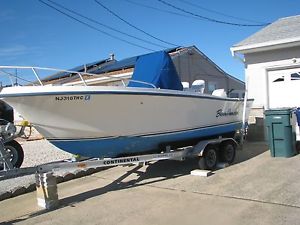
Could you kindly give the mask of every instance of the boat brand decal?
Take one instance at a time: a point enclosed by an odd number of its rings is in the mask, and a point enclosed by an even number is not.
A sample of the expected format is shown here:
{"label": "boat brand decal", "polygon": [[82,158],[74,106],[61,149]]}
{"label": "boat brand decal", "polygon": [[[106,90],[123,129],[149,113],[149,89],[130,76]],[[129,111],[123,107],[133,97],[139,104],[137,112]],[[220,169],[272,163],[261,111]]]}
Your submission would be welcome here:
{"label": "boat brand decal", "polygon": [[230,109],[226,112],[225,112],[221,109],[219,109],[216,114],[216,117],[230,116],[234,116],[238,115],[238,112],[236,111],[231,111],[231,109]]}
{"label": "boat brand decal", "polygon": [[123,163],[139,162],[140,161],[138,157],[133,157],[131,158],[117,159],[107,160],[109,161],[104,161],[104,165],[113,165]]}
{"label": "boat brand decal", "polygon": [[56,96],[55,99],[57,101],[84,101],[82,100],[88,101],[92,98],[91,97],[90,95],[78,95],[74,96],[75,95],[71,96]]}

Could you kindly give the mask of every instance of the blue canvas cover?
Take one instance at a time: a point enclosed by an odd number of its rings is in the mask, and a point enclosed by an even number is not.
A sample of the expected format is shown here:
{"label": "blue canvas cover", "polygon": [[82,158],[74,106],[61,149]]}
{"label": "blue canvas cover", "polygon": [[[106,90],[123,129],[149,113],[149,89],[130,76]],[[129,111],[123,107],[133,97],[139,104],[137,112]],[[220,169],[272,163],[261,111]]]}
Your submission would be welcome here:
{"label": "blue canvas cover", "polygon": [[[138,57],[132,77],[132,80],[140,81],[150,83],[154,85],[158,88],[165,89],[179,90],[183,90],[183,88],[175,67],[172,60],[169,55],[169,54],[164,51],[160,51]],[[141,87],[152,88],[149,85],[135,82],[130,80],[128,87]]]}

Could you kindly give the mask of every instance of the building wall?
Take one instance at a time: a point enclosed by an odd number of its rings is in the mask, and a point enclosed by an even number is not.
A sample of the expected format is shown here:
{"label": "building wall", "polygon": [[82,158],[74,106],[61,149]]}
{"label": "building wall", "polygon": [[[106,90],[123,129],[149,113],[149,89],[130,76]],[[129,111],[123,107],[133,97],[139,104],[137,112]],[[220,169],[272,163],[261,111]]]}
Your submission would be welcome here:
{"label": "building wall", "polygon": [[300,66],[300,47],[292,47],[294,48],[289,48],[277,50],[269,51],[254,53],[245,54],[245,79],[248,90],[248,98],[254,98],[253,108],[268,108],[268,75],[269,71],[289,69]]}
{"label": "building wall", "polygon": [[[266,140],[267,137],[265,128],[264,115],[264,110],[269,108],[270,104],[270,101],[273,101],[273,105],[284,107],[284,105],[288,107],[296,103],[294,101],[300,101],[298,98],[293,98],[300,88],[300,81],[280,83],[270,83],[272,76],[278,72],[278,77],[284,74],[284,71],[288,71],[295,70],[292,68],[300,68],[300,47],[295,47],[293,48],[288,48],[262,52],[245,54],[245,79],[248,91],[248,98],[253,98],[254,102],[250,113],[249,120],[248,140],[259,141]],[[300,138],[298,134],[297,139]]]}

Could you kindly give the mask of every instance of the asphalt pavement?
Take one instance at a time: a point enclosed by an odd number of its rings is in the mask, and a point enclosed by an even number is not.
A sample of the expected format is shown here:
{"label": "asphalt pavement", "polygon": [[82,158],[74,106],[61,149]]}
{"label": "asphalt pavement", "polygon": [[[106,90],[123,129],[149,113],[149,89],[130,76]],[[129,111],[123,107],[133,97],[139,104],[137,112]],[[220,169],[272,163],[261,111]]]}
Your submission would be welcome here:
{"label": "asphalt pavement", "polygon": [[115,167],[87,176],[59,184],[58,187],[60,206],[53,210],[43,210],[37,207],[35,192],[29,193],[5,200],[0,202],[0,221],[4,224],[200,224],[204,223],[209,224],[299,224],[300,216],[300,155],[289,158],[272,158],[265,143],[246,143],[243,151],[239,151],[235,165],[214,171],[214,175],[207,177],[190,176],[190,171],[197,168],[197,160],[191,160],[182,162],[174,161],[164,161],[154,162],[146,166]]}

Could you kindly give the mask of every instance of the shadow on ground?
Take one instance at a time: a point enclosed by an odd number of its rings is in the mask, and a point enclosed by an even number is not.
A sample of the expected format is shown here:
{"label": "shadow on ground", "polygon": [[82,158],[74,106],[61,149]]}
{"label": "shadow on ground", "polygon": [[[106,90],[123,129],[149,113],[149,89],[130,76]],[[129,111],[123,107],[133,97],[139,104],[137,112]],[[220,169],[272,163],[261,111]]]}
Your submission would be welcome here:
{"label": "shadow on ground", "polygon": [[238,150],[236,156],[235,160],[235,164],[240,163],[241,163],[257,156],[267,151],[269,151],[269,148],[266,142],[245,142],[242,150]]}

